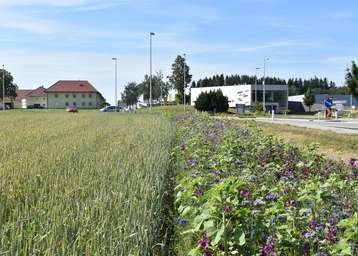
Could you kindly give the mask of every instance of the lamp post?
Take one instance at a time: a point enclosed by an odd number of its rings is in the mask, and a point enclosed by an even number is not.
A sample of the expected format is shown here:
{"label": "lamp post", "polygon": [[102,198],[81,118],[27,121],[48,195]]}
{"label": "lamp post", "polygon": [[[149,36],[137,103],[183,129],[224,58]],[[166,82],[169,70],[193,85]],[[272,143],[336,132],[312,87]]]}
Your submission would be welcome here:
{"label": "lamp post", "polygon": [[186,109],[186,90],[185,92],[186,86],[186,78],[185,74],[186,70],[185,69],[185,63],[186,55],[184,52],[183,68],[183,81],[184,85],[183,83],[184,100],[184,113]]}
{"label": "lamp post", "polygon": [[266,81],[265,83],[266,77],[266,61],[270,60],[270,58],[265,58],[264,61],[264,70],[263,85],[263,109],[265,113],[266,111],[266,96],[265,98],[266,90]]}
{"label": "lamp post", "polygon": [[115,101],[116,111],[118,111],[118,104],[117,89],[117,82],[118,76],[117,72],[118,68],[118,61],[117,57],[115,57],[111,59],[115,62]]}
{"label": "lamp post", "polygon": [[3,112],[5,109],[5,72],[4,63],[2,67],[3,67],[2,85],[2,89],[3,103]]}
{"label": "lamp post", "polygon": [[154,32],[150,32],[150,109],[152,109],[152,38],[155,34]]}
{"label": "lamp post", "polygon": [[257,73],[260,68],[258,67],[256,67],[255,80],[255,104],[257,101]]}

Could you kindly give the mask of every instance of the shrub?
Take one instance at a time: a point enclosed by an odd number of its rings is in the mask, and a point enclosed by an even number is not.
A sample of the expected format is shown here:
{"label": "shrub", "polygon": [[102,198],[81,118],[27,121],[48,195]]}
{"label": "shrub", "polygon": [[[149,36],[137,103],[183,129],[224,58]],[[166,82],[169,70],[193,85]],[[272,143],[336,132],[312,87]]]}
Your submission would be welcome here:
{"label": "shrub", "polygon": [[195,108],[200,111],[216,112],[220,113],[227,112],[229,107],[228,102],[228,97],[224,96],[221,90],[216,91],[202,92],[197,99],[195,103]]}
{"label": "shrub", "polygon": [[256,101],[254,104],[253,108],[254,112],[262,112],[263,110],[263,104],[260,102]]}

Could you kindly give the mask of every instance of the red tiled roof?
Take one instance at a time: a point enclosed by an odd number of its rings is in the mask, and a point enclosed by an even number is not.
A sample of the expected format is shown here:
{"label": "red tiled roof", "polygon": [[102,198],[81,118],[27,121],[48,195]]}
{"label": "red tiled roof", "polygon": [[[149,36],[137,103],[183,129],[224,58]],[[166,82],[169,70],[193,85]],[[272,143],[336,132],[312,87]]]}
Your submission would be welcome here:
{"label": "red tiled roof", "polygon": [[87,81],[73,80],[60,80],[46,90],[46,92],[98,92],[95,88],[91,83]]}
{"label": "red tiled roof", "polygon": [[27,96],[41,97],[45,97],[46,95],[46,89],[42,86],[40,87],[39,87],[36,89],[31,91]]}
{"label": "red tiled roof", "polygon": [[29,94],[34,90],[27,90],[29,89],[24,90],[26,89],[22,90],[18,89],[17,91],[16,89],[16,95],[17,93],[16,100],[20,100],[28,97],[28,93]]}

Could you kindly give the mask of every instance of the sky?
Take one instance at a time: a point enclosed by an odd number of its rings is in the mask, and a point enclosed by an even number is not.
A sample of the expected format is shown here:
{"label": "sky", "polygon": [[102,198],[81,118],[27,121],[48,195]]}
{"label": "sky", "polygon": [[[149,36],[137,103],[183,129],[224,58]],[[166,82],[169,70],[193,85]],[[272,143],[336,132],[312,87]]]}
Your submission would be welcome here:
{"label": "sky", "polygon": [[123,90],[125,84],[132,81],[140,82],[149,71],[149,32],[156,32],[153,41],[153,71],[162,70],[166,78],[171,72],[171,65],[178,54],[186,53],[189,66],[195,80],[216,74],[255,74],[256,67],[260,67],[259,77],[263,75],[263,63],[265,58],[269,58],[266,71],[267,75],[285,78],[294,77],[310,78],[315,76],[326,77],[340,85],[344,84],[345,70],[352,60],[358,60],[358,14],[358,1],[350,0],[177,0],[0,0],[0,64],[4,64],[14,77],[16,84],[22,89],[36,88],[41,85],[48,87],[59,80],[89,80],[105,97],[110,102],[114,103],[114,67],[113,56],[118,58],[118,77],[119,91]]}

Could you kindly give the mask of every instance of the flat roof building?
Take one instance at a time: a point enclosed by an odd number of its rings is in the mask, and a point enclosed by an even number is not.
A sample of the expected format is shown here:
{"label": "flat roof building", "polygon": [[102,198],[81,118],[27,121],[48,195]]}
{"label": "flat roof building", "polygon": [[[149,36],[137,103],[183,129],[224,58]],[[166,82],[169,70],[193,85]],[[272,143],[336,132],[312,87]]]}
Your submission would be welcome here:
{"label": "flat roof building", "polygon": [[[311,108],[311,111],[316,112],[325,110],[324,101],[329,96],[333,98],[333,103],[335,108],[339,110],[350,110],[353,106],[357,107],[358,105],[358,101],[351,95],[341,95],[321,94],[316,94],[314,95],[315,101]],[[291,112],[296,113],[304,112],[308,112],[308,108],[304,103],[304,95],[296,95],[292,96],[289,96],[289,108]]]}
{"label": "flat roof building", "polygon": [[[250,85],[238,85],[226,86],[204,87],[195,87],[191,88],[191,105],[195,105],[196,100],[200,94],[200,93],[205,92],[221,90],[224,96],[228,98],[229,103],[229,107],[234,108],[238,105],[244,105],[247,107],[252,107],[256,101],[263,102],[263,84],[257,85],[256,90],[254,85],[248,84]],[[265,100],[266,110],[269,110],[273,109],[277,112],[281,112],[288,108],[288,85],[265,85]]]}

